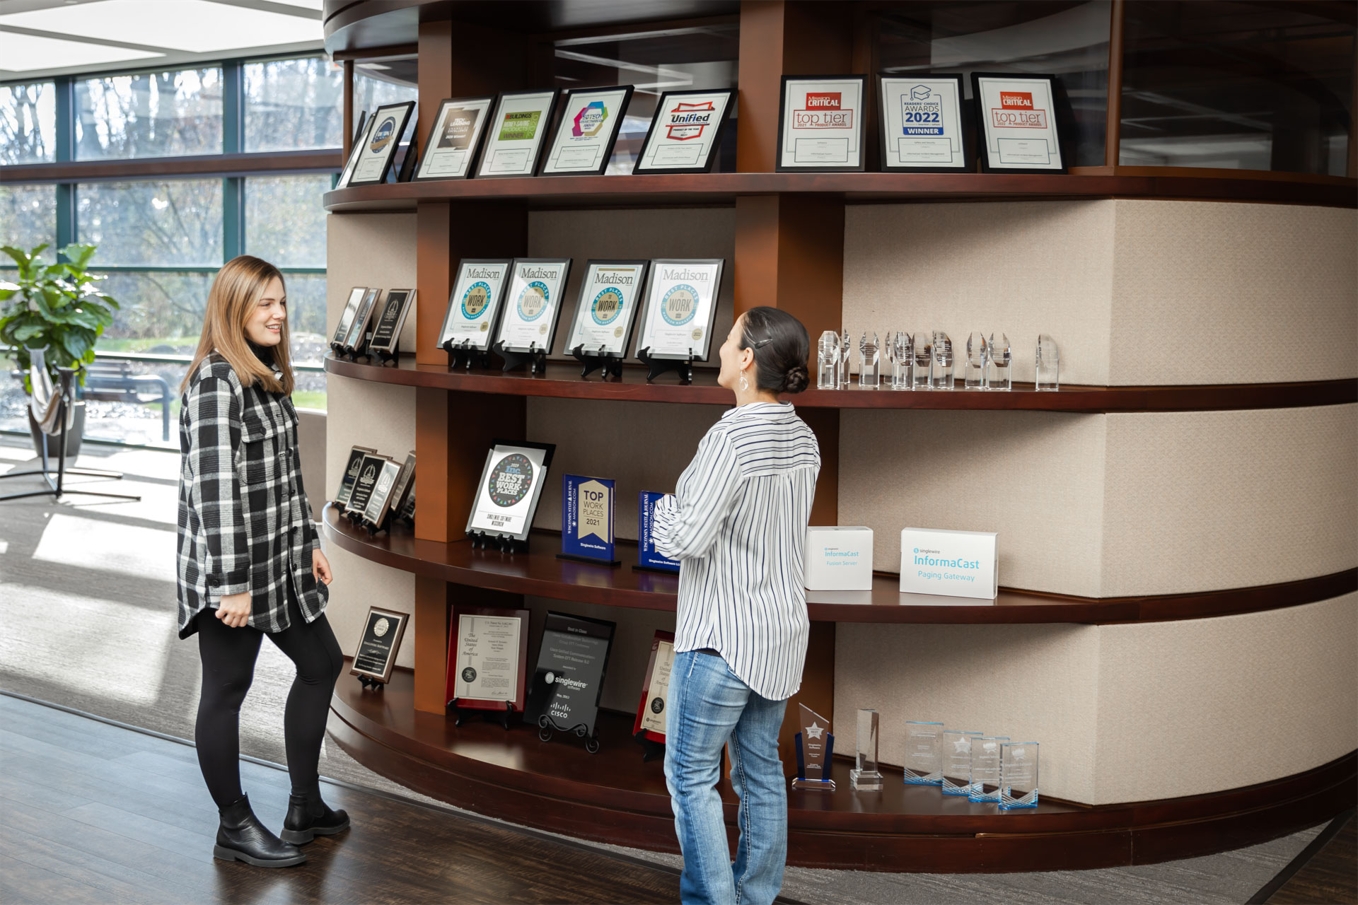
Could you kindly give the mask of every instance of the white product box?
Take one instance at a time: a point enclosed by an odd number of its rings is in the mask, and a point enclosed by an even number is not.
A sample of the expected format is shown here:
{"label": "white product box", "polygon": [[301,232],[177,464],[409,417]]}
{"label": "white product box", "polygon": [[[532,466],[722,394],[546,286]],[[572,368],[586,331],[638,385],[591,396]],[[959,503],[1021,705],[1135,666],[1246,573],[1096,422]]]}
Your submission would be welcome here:
{"label": "white product box", "polygon": [[872,590],[873,530],[867,527],[831,526],[810,526],[807,530],[805,552],[805,587],[809,590]]}
{"label": "white product box", "polygon": [[901,534],[900,592],[989,599],[994,599],[998,592],[997,533],[907,528]]}

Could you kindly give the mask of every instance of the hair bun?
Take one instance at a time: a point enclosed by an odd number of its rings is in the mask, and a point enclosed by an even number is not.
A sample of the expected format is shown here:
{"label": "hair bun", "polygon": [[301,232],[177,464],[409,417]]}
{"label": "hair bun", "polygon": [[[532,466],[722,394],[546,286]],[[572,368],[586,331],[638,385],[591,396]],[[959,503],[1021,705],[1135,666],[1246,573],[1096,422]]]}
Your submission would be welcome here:
{"label": "hair bun", "polygon": [[788,370],[784,377],[782,392],[794,394],[804,391],[809,383],[809,372],[807,367],[803,365],[796,365]]}

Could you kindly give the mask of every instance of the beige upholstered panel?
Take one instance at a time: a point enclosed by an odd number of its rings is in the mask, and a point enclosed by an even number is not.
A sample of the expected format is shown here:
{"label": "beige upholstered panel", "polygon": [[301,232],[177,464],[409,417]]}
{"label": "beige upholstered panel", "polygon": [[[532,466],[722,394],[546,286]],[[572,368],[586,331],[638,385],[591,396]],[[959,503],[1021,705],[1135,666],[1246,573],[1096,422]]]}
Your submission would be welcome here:
{"label": "beige upholstered panel", "polygon": [[1172,593],[1270,584],[1328,574],[1358,566],[1358,405],[1228,412],[1107,415],[1107,459],[1103,528],[1103,596]]}
{"label": "beige upholstered panel", "polygon": [[1007,586],[1088,596],[1099,596],[1104,474],[1104,416],[1019,412],[842,411],[841,418],[839,524],[874,528],[874,569],[899,572],[901,529],[906,526],[999,532],[1000,583]]}
{"label": "beige upholstered panel", "polygon": [[1358,326],[1358,218],[1353,210],[1264,204],[1122,200],[1117,202],[1109,383],[1114,385],[1243,383],[1337,379],[1358,376],[1358,359],[1351,353]]}
{"label": "beige upholstered panel", "polygon": [[[390,288],[416,288],[416,216],[412,213],[393,214],[348,214],[328,217],[327,270],[327,341],[333,333],[350,291],[354,286],[377,287],[383,290],[382,300]],[[402,349],[413,352],[415,341],[416,309],[420,302],[417,297],[416,306],[411,306],[399,343]],[[447,303],[445,299],[430,302],[441,307]]]}
{"label": "beige upholstered panel", "polygon": [[1096,803],[1146,800],[1195,795],[1267,781],[1311,769],[1358,749],[1358,593],[1299,607],[1215,619],[1102,627],[1099,665]]}
{"label": "beige upholstered panel", "polygon": [[881,712],[880,759],[899,767],[904,756],[904,722],[911,719],[944,721],[947,727],[1006,735],[1016,740],[1036,740],[1041,744],[1040,785],[1044,794],[1088,803],[1095,798],[1095,733],[1098,708],[1099,627],[1068,625],[964,626],[839,624],[836,635],[835,711],[831,716],[838,752],[852,754],[856,747],[854,711],[868,706]]}
{"label": "beige upholstered panel", "polygon": [[1052,334],[1061,349],[1061,381],[1076,384],[1107,384],[1110,304],[1113,288],[1114,205],[1113,201],[962,203],[847,206],[844,257],[843,319],[856,344],[861,332],[944,330],[951,336],[960,363],[969,332],[1006,332],[1012,346],[1016,381],[1033,381],[1035,341],[1040,333]]}

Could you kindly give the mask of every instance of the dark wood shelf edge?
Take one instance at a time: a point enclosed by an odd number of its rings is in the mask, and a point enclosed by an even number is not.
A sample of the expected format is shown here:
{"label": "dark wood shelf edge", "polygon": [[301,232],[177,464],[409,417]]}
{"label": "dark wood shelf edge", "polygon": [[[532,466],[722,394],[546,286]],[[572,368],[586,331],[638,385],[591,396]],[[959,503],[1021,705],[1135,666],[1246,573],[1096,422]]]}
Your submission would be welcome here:
{"label": "dark wood shelf edge", "polygon": [[[974,410],[1016,410],[1092,414],[1158,412],[1220,411],[1306,407],[1358,403],[1358,378],[1288,383],[1129,387],[1067,386],[1052,392],[1039,392],[1022,383],[1010,392],[970,391],[810,390],[788,399],[799,407],[853,409]],[[552,361],[545,376],[534,377],[518,372],[452,370],[433,365],[419,365],[406,355],[393,367],[326,357],[326,372],[347,378],[405,386],[491,394],[731,406],[731,392],[715,385],[715,376],[700,372],[694,385],[644,382],[643,367],[628,365],[622,381],[579,378],[577,364]]]}
{"label": "dark wood shelf edge", "polygon": [[[1091,807],[1054,805],[1048,813],[887,813],[799,807],[793,794],[789,809],[789,864],[808,867],[908,872],[988,872],[1077,869],[1153,863],[1218,852],[1266,841],[1320,823],[1354,806],[1354,789],[1358,776],[1358,751],[1295,775],[1247,787],[1176,799]],[[678,851],[667,796],[576,781],[565,767],[559,776],[529,775],[451,752],[449,737],[459,731],[504,733],[487,723],[455,729],[443,715],[413,713],[412,674],[398,669],[387,691],[370,693],[343,679],[332,700],[331,734],[341,748],[369,769],[419,792],[477,813],[579,838],[669,852]],[[539,744],[531,727],[518,726],[498,738],[501,747]],[[606,748],[598,757],[641,759],[641,750]],[[727,834],[734,835],[735,814],[726,789]],[[589,757],[561,744],[564,758]],[[950,805],[940,800],[915,798],[941,810]],[[390,723],[408,722],[416,728],[403,734]]]}
{"label": "dark wood shelf edge", "polygon": [[[808,611],[812,621],[890,624],[1110,624],[1176,621],[1253,613],[1314,603],[1358,591],[1358,568],[1333,574],[1272,585],[1185,594],[1112,598],[1088,598],[1001,588],[1002,605],[909,605],[893,589],[892,578],[878,576],[874,591],[860,593],[889,603],[836,603],[815,601],[816,592],[809,594]],[[569,582],[528,574],[529,555],[517,558],[496,553],[475,553],[466,541],[449,544],[418,540],[406,529],[397,527],[392,534],[371,537],[341,519],[332,503],[325,506],[322,520],[325,536],[344,550],[379,564],[454,584],[576,602],[673,612],[677,609],[677,586],[674,577],[584,564],[569,565],[587,581]],[[551,543],[550,535],[535,536],[538,548]],[[629,544],[620,556],[630,563]]]}

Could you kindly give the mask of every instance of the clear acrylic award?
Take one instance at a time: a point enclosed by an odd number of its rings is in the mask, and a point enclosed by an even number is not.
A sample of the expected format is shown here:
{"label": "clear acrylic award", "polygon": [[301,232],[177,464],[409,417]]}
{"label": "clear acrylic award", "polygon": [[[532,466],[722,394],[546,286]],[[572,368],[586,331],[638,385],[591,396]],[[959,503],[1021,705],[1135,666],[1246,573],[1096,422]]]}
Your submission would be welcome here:
{"label": "clear acrylic award", "polygon": [[912,378],[914,388],[920,390],[931,388],[930,376],[932,365],[932,345],[930,334],[921,331],[915,335],[912,346],[914,359],[914,368]]}
{"label": "clear acrylic award", "polygon": [[980,332],[974,332],[969,335],[966,345],[966,357],[964,377],[964,388],[970,390],[980,390],[986,388],[986,381],[989,352],[984,334]]}
{"label": "clear acrylic award", "polygon": [[839,389],[840,361],[840,346],[838,334],[834,331],[826,331],[821,335],[818,345],[818,381],[817,385],[819,389]]}
{"label": "clear acrylic award", "polygon": [[904,770],[904,780],[905,784],[940,785],[942,781],[941,748],[944,726],[943,722],[921,721],[906,721],[906,746]]}
{"label": "clear acrylic award", "polygon": [[830,721],[804,705],[799,703],[798,710],[800,731],[793,736],[797,760],[797,776],[791,780],[792,790],[811,791],[835,791],[835,783],[830,777],[832,761],[834,737],[830,730]]}
{"label": "clear acrylic award", "polygon": [[873,709],[859,709],[857,713],[857,750],[854,768],[850,770],[851,786],[856,791],[880,791],[883,787],[883,778],[878,766],[879,728],[879,713]]}
{"label": "clear acrylic award", "polygon": [[880,352],[877,333],[868,331],[864,333],[859,343],[859,388],[865,390],[876,390],[880,388]]}
{"label": "clear acrylic award", "polygon": [[946,729],[943,734],[942,749],[942,794],[953,796],[967,796],[969,792],[972,746],[972,740],[983,735],[980,731],[967,731]]}
{"label": "clear acrylic award", "polygon": [[1040,391],[1047,390],[1054,391],[1059,389],[1059,351],[1055,342],[1049,335],[1043,334],[1039,337],[1036,349],[1036,368],[1035,389]]}
{"label": "clear acrylic award", "polygon": [[999,793],[999,808],[1007,810],[1037,807],[1039,799],[1038,782],[1039,745],[1035,742],[1009,742],[1001,745],[1001,755]]}
{"label": "clear acrylic award", "polygon": [[912,369],[914,357],[913,340],[909,333],[898,331],[889,340],[888,349],[891,365],[891,389],[896,390],[909,390],[913,389]]}
{"label": "clear acrylic award", "polygon": [[940,330],[933,333],[932,346],[933,357],[930,378],[931,388],[937,390],[949,390],[954,389],[954,361],[952,344],[948,335]]}
{"label": "clear acrylic award", "polygon": [[840,372],[839,385],[841,389],[849,389],[851,384],[851,364],[850,360],[851,352],[851,342],[849,333],[846,328],[842,334],[839,360]]}
{"label": "clear acrylic award", "polygon": [[989,357],[988,374],[986,381],[987,387],[992,390],[1008,391],[1012,389],[1012,363],[1011,348],[1008,338],[1004,333],[1000,333],[997,340],[996,335],[992,333],[988,342]]}
{"label": "clear acrylic award", "polygon": [[980,803],[998,803],[999,799],[1001,753],[1001,745],[1010,739],[1006,736],[980,736],[971,738],[971,753],[968,789],[968,797],[970,801]]}

